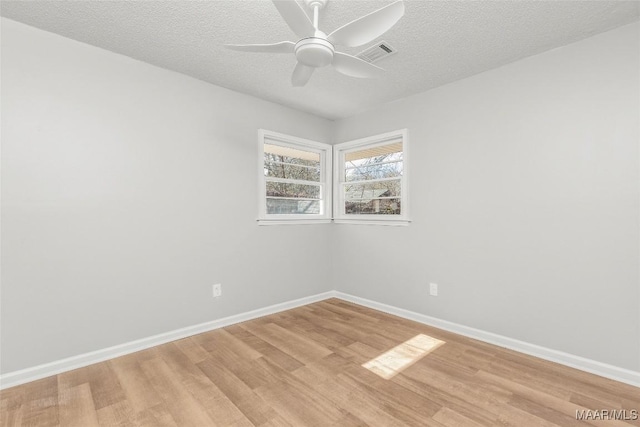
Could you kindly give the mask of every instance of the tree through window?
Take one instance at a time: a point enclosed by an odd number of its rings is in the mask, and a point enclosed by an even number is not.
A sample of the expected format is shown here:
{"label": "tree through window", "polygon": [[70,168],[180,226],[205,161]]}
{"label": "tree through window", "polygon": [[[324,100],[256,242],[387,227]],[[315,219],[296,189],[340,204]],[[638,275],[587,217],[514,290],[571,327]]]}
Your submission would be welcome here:
{"label": "tree through window", "polygon": [[397,132],[336,145],[335,152],[336,175],[338,179],[336,186],[336,199],[334,219],[381,220],[406,220],[408,216],[406,210],[406,131]]}
{"label": "tree through window", "polygon": [[261,131],[263,177],[261,185],[262,192],[261,201],[261,220],[276,219],[280,220],[315,219],[327,219],[327,180],[329,176],[327,172],[327,151],[331,149],[328,145],[265,131]]}

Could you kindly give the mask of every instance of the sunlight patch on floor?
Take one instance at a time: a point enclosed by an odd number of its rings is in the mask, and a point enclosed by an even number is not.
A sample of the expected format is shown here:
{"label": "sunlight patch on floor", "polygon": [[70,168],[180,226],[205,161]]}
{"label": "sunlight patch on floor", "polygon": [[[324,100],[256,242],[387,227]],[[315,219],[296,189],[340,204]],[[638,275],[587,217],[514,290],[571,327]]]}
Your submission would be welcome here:
{"label": "sunlight patch on floor", "polygon": [[423,334],[419,334],[377,357],[363,364],[362,366],[385,379],[389,379],[419,360],[437,348],[445,343],[445,342]]}

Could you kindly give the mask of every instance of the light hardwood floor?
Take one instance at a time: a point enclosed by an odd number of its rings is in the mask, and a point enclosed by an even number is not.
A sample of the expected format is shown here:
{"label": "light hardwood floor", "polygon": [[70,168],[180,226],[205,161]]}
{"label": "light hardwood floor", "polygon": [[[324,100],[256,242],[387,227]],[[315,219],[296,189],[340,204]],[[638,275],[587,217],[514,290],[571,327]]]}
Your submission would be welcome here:
{"label": "light hardwood floor", "polygon": [[[332,299],[195,336],[6,390],[0,393],[2,426],[231,426],[530,426],[640,426],[640,421],[576,421],[576,410],[640,410],[640,389],[379,312],[337,299]],[[360,365],[417,335],[424,334],[447,342],[387,381]]]}

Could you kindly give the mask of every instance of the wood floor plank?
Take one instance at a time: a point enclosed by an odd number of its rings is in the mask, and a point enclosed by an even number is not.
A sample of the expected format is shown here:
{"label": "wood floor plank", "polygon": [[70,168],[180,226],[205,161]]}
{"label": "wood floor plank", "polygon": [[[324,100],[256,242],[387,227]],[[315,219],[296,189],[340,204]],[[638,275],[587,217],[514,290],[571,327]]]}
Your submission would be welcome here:
{"label": "wood floor plank", "polygon": [[185,388],[177,375],[172,371],[162,359],[158,358],[145,361],[141,364],[142,369],[155,391],[162,399],[163,403],[167,408],[172,417],[179,426],[192,425],[197,426],[214,425],[214,421],[209,417],[206,411],[190,394]]}
{"label": "wood floor plank", "polygon": [[126,400],[126,396],[117,377],[111,368],[111,364],[107,362],[99,364],[91,365],[86,368],[90,379],[89,383],[91,388],[91,394],[94,401],[94,405],[97,411],[104,407],[113,405],[119,402]]}
{"label": "wood floor plank", "polygon": [[300,317],[293,319],[289,319],[285,321],[279,321],[277,324],[297,334],[302,335],[331,350],[348,345],[355,341],[336,332],[309,321]]}
{"label": "wood floor plank", "polygon": [[297,335],[293,332],[289,331],[274,323],[269,323],[264,325],[254,326],[250,324],[244,325],[250,332],[304,364],[321,358],[331,353],[329,349],[320,345],[304,336]]}
{"label": "wood floor plank", "polygon": [[89,383],[84,383],[79,385],[70,387],[62,386],[59,392],[59,397],[60,425],[68,427],[86,427],[99,426],[98,416],[95,408],[90,385]]}
{"label": "wood floor plank", "polygon": [[[640,389],[560,365],[336,299],[316,303],[197,335],[16,387],[0,391],[0,426],[5,427],[40,426],[65,427],[70,426],[195,427],[414,426],[453,427],[476,426],[527,427],[599,426],[640,426],[640,420],[576,420],[576,411],[640,411]],[[426,354],[410,352],[388,353],[393,349],[419,335],[428,335],[445,343]],[[362,366],[376,357],[393,367],[384,378]]]}
{"label": "wood floor plank", "polygon": [[348,321],[338,316],[331,312],[319,307],[311,306],[301,307],[300,312],[301,318],[305,319],[322,327],[348,338],[353,342],[364,340],[371,334],[375,332],[368,328],[363,330],[362,326],[355,328],[350,327]]}
{"label": "wood floor plank", "polygon": [[[510,391],[515,395],[510,402],[511,405],[517,406],[518,402],[522,408],[523,398],[530,402],[529,407],[524,409],[528,412],[537,415],[541,412],[540,407],[547,411],[554,411],[561,414],[558,418],[559,425],[566,425],[569,418],[575,420],[575,410],[588,409],[572,403],[566,400],[538,391],[505,378],[481,371],[476,376],[485,382],[497,384]],[[597,426],[618,426],[623,427],[624,423],[613,420],[601,421],[603,420],[589,420],[586,424]],[[533,411],[534,405],[536,409]]]}
{"label": "wood floor plank", "polygon": [[198,363],[206,360],[208,356],[208,352],[194,341],[193,337],[190,337],[173,342],[189,359],[193,363]]}
{"label": "wood floor plank", "polygon": [[141,425],[129,403],[125,399],[116,403],[101,408],[96,411],[99,425],[103,426],[124,427],[141,427]]}
{"label": "wood floor plank", "polygon": [[242,341],[279,366],[286,370],[292,371],[304,365],[303,363],[274,346],[258,337],[252,333],[245,329],[244,325],[236,325],[231,327],[226,328],[228,332],[242,340]]}
{"label": "wood floor plank", "polygon": [[185,388],[190,392],[193,397],[205,410],[216,426],[239,426],[250,427],[253,425],[244,415],[218,387],[200,370],[198,366],[193,364],[189,358],[185,356],[175,343],[168,343],[162,356],[166,363],[175,373],[180,379]]}
{"label": "wood floor plank", "polygon": [[618,409],[622,409],[623,407],[621,400],[609,400],[608,398],[606,402],[590,396],[587,396],[581,393],[574,392],[570,394],[569,401],[578,405],[588,408],[603,408]]}
{"label": "wood floor plank", "polygon": [[115,375],[122,387],[124,393],[129,404],[135,412],[142,412],[149,408],[162,404],[162,400],[153,388],[149,380],[141,368],[137,358],[128,357],[126,358],[118,358],[108,361]]}
{"label": "wood floor plank", "polygon": [[[289,381],[285,386],[270,391],[285,394],[276,396],[282,402],[292,402],[296,407],[298,421],[303,425],[323,425],[319,421],[325,415],[330,423],[340,419],[347,411],[357,418],[370,425],[400,426],[405,425],[382,409],[375,397],[362,392],[359,388],[355,387],[343,378],[337,377],[332,381],[327,381],[313,386],[325,397],[322,402],[312,399],[307,395],[301,393],[299,388],[294,389]],[[332,409],[330,418],[327,412],[328,408]],[[311,412],[312,408],[317,412]]]}
{"label": "wood floor plank", "polygon": [[254,425],[260,425],[268,422],[277,415],[273,408],[266,404],[262,398],[257,394],[250,387],[237,377],[228,369],[224,366],[219,364],[213,358],[202,362],[197,365],[202,371]]}
{"label": "wood floor plank", "polygon": [[358,341],[351,344],[340,349],[336,350],[336,353],[352,361],[354,364],[361,365],[375,358],[381,354],[381,350],[362,343]]}
{"label": "wood floor plank", "polygon": [[179,427],[169,412],[168,408],[165,405],[161,404],[154,407],[148,408],[136,414],[136,422],[142,427]]}
{"label": "wood floor plank", "polygon": [[5,398],[0,401],[0,426],[18,426],[25,425],[23,422],[23,405],[15,402],[19,399],[15,394],[12,398]]}
{"label": "wood floor plank", "polygon": [[357,382],[366,389],[368,393],[377,394],[384,400],[387,406],[394,408],[398,411],[396,417],[402,419],[409,417],[423,420],[431,418],[441,409],[442,405],[426,397],[412,391],[393,381],[386,380],[366,370],[360,369],[360,367],[352,367],[345,370],[343,374],[348,377]]}
{"label": "wood floor plank", "polygon": [[423,369],[418,362],[408,370],[392,378],[393,381],[413,391],[430,399],[441,406],[446,407],[473,420],[478,424],[488,426],[495,425],[498,415],[492,410],[496,404],[502,401],[503,397],[489,394],[485,391],[474,386],[469,386],[455,378],[434,370]]}
{"label": "wood floor plank", "polygon": [[335,424],[345,416],[347,412],[338,407],[329,397],[322,393],[316,394],[301,381],[294,379],[290,373],[283,371],[283,379],[278,383],[256,389],[256,393],[279,413],[296,425],[309,426],[323,426],[329,424]]}
{"label": "wood floor plank", "polygon": [[22,394],[21,425],[28,426],[55,426],[59,424],[58,382],[56,377],[51,377],[28,384]]}
{"label": "wood floor plank", "polygon": [[[541,391],[547,391],[551,388],[562,388],[565,392],[564,399],[568,393],[579,388],[585,394],[606,401],[619,401],[623,399],[630,399],[640,406],[640,395],[637,388],[623,383],[600,377],[575,369],[570,368],[545,360],[533,357],[525,357],[521,354],[511,350],[501,349],[502,351],[497,352],[495,361],[491,366],[501,365],[510,368],[513,376],[527,375],[529,379],[534,376],[543,382]],[[564,379],[560,382],[556,381],[559,376]]]}
{"label": "wood floor plank", "polygon": [[224,329],[220,329],[202,334],[190,338],[195,342],[203,349],[209,353],[213,353],[222,349],[225,349],[238,355],[237,357],[250,360],[262,357],[262,354],[234,336]]}
{"label": "wood floor plank", "polygon": [[481,425],[470,419],[444,406],[434,417],[434,419],[439,422],[448,427],[480,427]]}
{"label": "wood floor plank", "polygon": [[30,391],[28,386],[35,383],[29,383],[31,384],[26,384],[20,387],[14,387],[0,391],[0,425],[4,426],[13,425],[22,425],[22,411],[23,413],[25,395]]}

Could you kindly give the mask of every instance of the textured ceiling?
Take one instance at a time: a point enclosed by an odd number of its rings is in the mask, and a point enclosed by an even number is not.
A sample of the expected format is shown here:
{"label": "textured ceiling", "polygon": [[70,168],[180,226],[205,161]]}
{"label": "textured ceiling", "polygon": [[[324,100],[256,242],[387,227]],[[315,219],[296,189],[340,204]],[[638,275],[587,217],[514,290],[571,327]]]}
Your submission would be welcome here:
{"label": "textured ceiling", "polygon": [[[399,23],[381,38],[396,48],[399,53],[376,63],[387,70],[383,78],[372,80],[356,79],[339,74],[329,68],[318,69],[305,88],[292,88],[289,78],[295,64],[294,55],[274,55],[238,52],[222,48],[224,43],[267,43],[297,39],[281,18],[271,1],[1,1],[2,16],[209,82],[331,119],[351,116],[377,105],[417,93],[638,20],[640,1],[406,1],[406,13]],[[327,33],[352,20],[386,5],[390,1],[370,0],[331,0],[320,16],[320,28]],[[369,46],[337,49],[354,55]]]}

